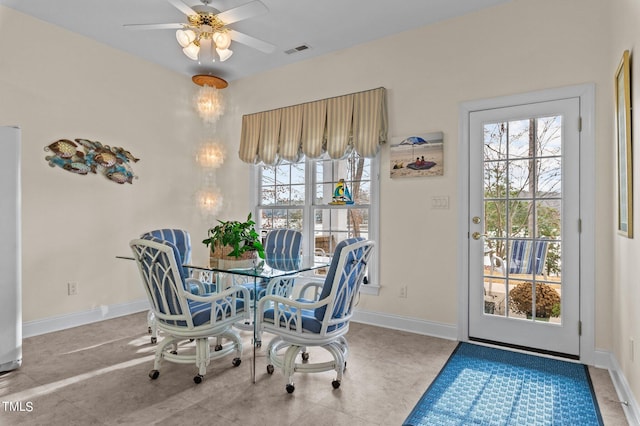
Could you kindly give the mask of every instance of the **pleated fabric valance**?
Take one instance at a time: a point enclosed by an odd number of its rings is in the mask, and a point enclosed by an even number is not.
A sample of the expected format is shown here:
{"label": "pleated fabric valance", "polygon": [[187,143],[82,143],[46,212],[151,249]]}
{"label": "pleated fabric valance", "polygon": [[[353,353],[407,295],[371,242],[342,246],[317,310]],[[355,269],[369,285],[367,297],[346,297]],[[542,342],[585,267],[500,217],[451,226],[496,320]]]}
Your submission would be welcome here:
{"label": "pleated fabric valance", "polygon": [[309,158],[318,158],[326,152],[329,157],[335,159],[343,158],[354,150],[361,156],[371,158],[377,154],[380,144],[386,142],[388,127],[385,88],[370,90],[243,116],[239,156],[242,161],[253,164],[262,163],[269,165],[278,164],[281,160],[298,161],[303,155]]}

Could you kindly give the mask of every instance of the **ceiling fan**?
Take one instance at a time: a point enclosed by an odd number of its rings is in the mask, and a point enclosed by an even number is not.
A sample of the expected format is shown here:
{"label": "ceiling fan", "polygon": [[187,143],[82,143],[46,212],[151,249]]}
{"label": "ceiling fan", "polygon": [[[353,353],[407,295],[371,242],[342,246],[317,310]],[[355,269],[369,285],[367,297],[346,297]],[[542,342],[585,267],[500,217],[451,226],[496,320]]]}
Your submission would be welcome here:
{"label": "ceiling fan", "polygon": [[171,4],[187,16],[188,23],[144,24],[124,24],[126,28],[134,30],[176,29],[176,38],[185,55],[191,59],[202,63],[215,61],[214,56],[214,51],[216,52],[220,61],[226,61],[233,53],[229,48],[232,40],[248,46],[265,53],[272,53],[276,46],[235,30],[228,28],[230,24],[267,13],[268,9],[261,1],[255,0],[235,8],[222,12],[209,5],[212,0],[200,0],[203,4],[191,7],[180,0],[167,0]]}

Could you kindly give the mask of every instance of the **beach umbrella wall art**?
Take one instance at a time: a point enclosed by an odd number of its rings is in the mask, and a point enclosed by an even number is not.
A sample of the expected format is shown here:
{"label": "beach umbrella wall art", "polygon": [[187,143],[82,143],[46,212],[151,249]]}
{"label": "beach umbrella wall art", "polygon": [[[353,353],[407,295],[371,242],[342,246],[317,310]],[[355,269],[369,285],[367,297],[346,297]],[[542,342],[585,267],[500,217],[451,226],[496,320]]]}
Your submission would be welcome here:
{"label": "beach umbrella wall art", "polygon": [[402,137],[393,138],[390,150],[390,178],[432,176],[442,176],[444,173],[444,137],[443,132],[433,132],[435,133],[419,134]]}
{"label": "beach umbrella wall art", "polygon": [[101,174],[111,181],[120,184],[131,183],[135,177],[130,163],[140,161],[128,151],[120,147],[111,147],[100,142],[78,138],[73,140],[65,139],[60,139],[44,147],[45,152],[49,152],[53,155],[47,155],[45,159],[51,167],[59,167],[64,170],[80,175],[95,174]]}

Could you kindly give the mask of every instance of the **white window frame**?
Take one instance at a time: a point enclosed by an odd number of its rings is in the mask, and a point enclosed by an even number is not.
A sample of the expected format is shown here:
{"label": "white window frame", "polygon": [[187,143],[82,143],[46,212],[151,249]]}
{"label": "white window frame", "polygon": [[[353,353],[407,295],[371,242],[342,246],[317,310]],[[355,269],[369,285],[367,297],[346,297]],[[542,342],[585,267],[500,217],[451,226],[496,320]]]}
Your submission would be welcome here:
{"label": "white window frame", "polygon": [[[376,245],[369,263],[369,268],[367,277],[368,283],[361,287],[361,293],[365,294],[378,295],[380,287],[379,262],[379,256],[380,244],[379,240],[380,208],[380,154],[370,160],[370,198],[368,231],[369,239],[375,241]],[[357,204],[351,206],[313,205],[315,198],[314,190],[316,186],[315,160],[305,160],[305,206],[292,206],[290,208],[303,209],[303,240],[302,249],[305,256],[312,256],[313,245],[309,243],[314,235],[314,216],[316,207],[335,209],[360,208]],[[260,190],[261,177],[259,164],[251,167],[251,201],[253,208],[253,216],[258,219],[260,209],[270,207],[260,205]]]}

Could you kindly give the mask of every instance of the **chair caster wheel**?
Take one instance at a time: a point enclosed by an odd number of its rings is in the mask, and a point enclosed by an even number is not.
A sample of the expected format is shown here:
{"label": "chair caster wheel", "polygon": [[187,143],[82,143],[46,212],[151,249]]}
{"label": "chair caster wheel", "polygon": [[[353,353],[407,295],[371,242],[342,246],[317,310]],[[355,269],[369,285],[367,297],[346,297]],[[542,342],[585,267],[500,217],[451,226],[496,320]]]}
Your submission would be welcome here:
{"label": "chair caster wheel", "polygon": [[160,372],[157,370],[151,370],[149,373],[149,377],[153,380],[157,379],[159,376]]}
{"label": "chair caster wheel", "polygon": [[303,362],[304,361],[308,361],[309,359],[309,353],[307,352],[302,352],[301,354]]}
{"label": "chair caster wheel", "polygon": [[177,351],[175,350],[173,350],[169,352],[170,354],[177,355]]}
{"label": "chair caster wheel", "polygon": [[263,343],[259,340],[257,341],[256,342],[256,348],[261,348],[262,344]]}
{"label": "chair caster wheel", "polygon": [[333,382],[332,380],[332,385],[334,389],[338,389],[340,386],[341,382],[338,380],[334,380]]}
{"label": "chair caster wheel", "polygon": [[271,375],[272,374],[274,373],[274,366],[270,364],[268,364],[266,370],[267,368],[267,373]]}
{"label": "chair caster wheel", "polygon": [[214,351],[221,351],[223,348],[221,344],[217,344],[216,346],[215,344]]}
{"label": "chair caster wheel", "polygon": [[296,387],[292,384],[287,384],[286,387],[286,392],[290,394],[294,392],[295,388]]}
{"label": "chair caster wheel", "polygon": [[241,363],[241,359],[239,358],[234,358],[232,362],[232,365],[235,367],[239,366]]}
{"label": "chair caster wheel", "polygon": [[157,342],[157,337],[151,337],[151,344],[156,344]]}
{"label": "chair caster wheel", "polygon": [[194,377],[193,379],[196,384],[200,384],[203,380],[204,377],[201,375],[199,374],[195,376]]}
{"label": "chair caster wheel", "polygon": [[152,329],[149,325],[148,330],[148,334],[152,334]]}

